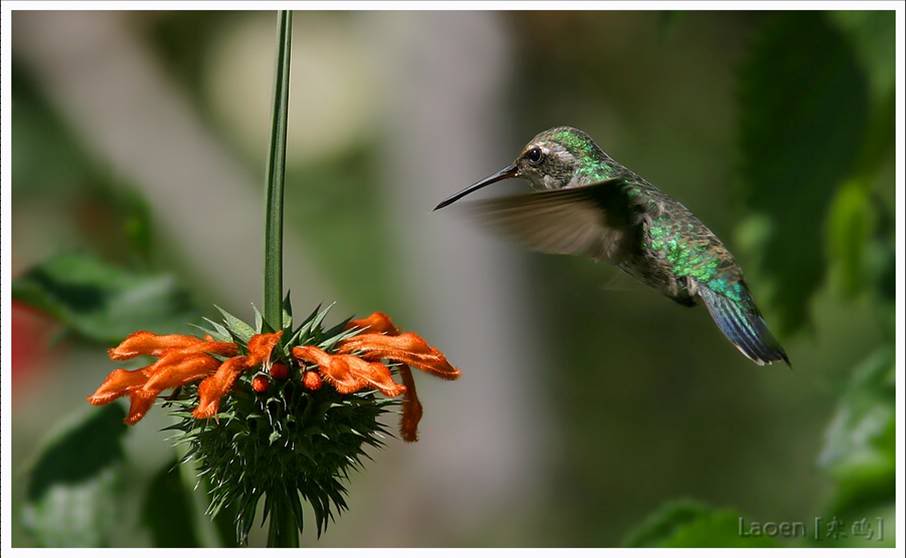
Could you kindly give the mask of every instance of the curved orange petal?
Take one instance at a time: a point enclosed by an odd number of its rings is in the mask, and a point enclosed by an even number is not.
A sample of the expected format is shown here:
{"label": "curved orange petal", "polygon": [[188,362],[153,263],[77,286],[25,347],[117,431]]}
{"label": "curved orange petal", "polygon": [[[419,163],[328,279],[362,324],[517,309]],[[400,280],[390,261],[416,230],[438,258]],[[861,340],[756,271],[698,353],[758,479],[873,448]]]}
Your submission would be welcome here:
{"label": "curved orange petal", "polygon": [[292,351],[294,357],[303,361],[317,364],[321,375],[340,393],[351,393],[361,390],[370,385],[390,397],[398,396],[405,391],[405,387],[394,382],[390,370],[383,364],[376,362],[368,362],[356,356],[350,355],[331,355],[319,348],[312,346],[295,347]]}
{"label": "curved orange petal", "polygon": [[209,418],[217,414],[222,397],[231,390],[236,380],[242,372],[251,367],[249,356],[237,356],[224,361],[214,374],[203,380],[198,388],[199,404],[192,414],[196,418]]}
{"label": "curved orange petal", "polygon": [[393,335],[399,334],[398,329],[387,314],[380,312],[374,312],[370,315],[363,318],[349,320],[347,323],[347,328],[364,328],[363,333],[383,333]]}
{"label": "curved orange petal", "polygon": [[173,388],[204,378],[214,373],[221,364],[218,360],[204,353],[184,355],[182,359],[167,366],[156,366],[156,371],[141,388],[142,390],[160,392],[166,389]]}
{"label": "curved orange petal", "polygon": [[140,355],[146,355],[159,356],[168,350],[185,348],[205,341],[195,336],[173,334],[167,335],[160,335],[147,331],[137,331],[131,334],[116,347],[108,349],[108,357],[113,360],[127,360]]}
{"label": "curved orange petal", "polygon": [[150,409],[157,397],[157,393],[140,390],[135,390],[129,394],[130,398],[130,407],[123,422],[129,425],[133,425],[140,421]]}
{"label": "curved orange petal", "polygon": [[452,366],[440,351],[428,345],[426,341],[416,334],[410,332],[395,336],[376,334],[361,334],[346,340],[339,344],[338,351],[346,353],[361,352],[363,357],[370,360],[385,358],[401,362],[431,373],[446,379],[455,379],[460,375],[460,371]]}
{"label": "curved orange petal", "polygon": [[403,439],[408,442],[413,442],[417,441],[417,429],[423,413],[423,409],[417,395],[415,383],[409,366],[404,364],[399,367],[400,375],[406,388],[406,392],[404,396],[402,408],[402,416],[400,426],[400,433]]}
{"label": "curved orange petal", "polygon": [[[196,381],[210,375],[218,368],[219,362],[209,355],[202,353],[184,355],[176,353],[169,353],[153,365],[146,367],[142,371],[154,370],[150,377],[135,371],[130,379],[130,385],[120,394],[128,394],[130,398],[130,408],[124,421],[128,424],[134,424],[141,420],[151,407],[158,396],[163,390],[178,387],[187,383]],[[140,384],[134,384],[138,378],[144,381]]]}
{"label": "curved orange petal", "polygon": [[334,358],[343,359],[348,361],[349,368],[353,375],[390,397],[395,397],[405,392],[406,388],[403,386],[395,383],[388,367],[379,362],[368,362],[356,356],[350,355],[338,355]]}
{"label": "curved orange petal", "polygon": [[199,343],[185,348],[175,350],[170,352],[177,352],[182,354],[199,353],[207,353],[230,357],[238,355],[239,351],[238,344],[231,342],[227,342],[215,341],[211,339],[206,339]]}
{"label": "curved orange petal", "polygon": [[249,367],[256,366],[268,360],[272,351],[279,341],[282,335],[282,331],[272,333],[256,334],[250,338],[247,345],[248,347],[247,356],[249,359]]}
{"label": "curved orange petal", "polygon": [[198,389],[199,403],[192,415],[197,418],[210,418],[218,413],[221,399],[231,390],[239,376],[246,370],[259,365],[267,361],[282,335],[282,330],[274,333],[262,334],[257,334],[251,337],[247,344],[247,355],[233,357],[223,362],[214,374],[203,380]]}
{"label": "curved orange petal", "polygon": [[134,370],[129,370],[120,368],[111,371],[102,383],[92,395],[87,398],[89,403],[93,405],[103,405],[109,403],[133,390],[137,389],[143,385],[148,379],[143,372],[145,368]]}
{"label": "curved orange petal", "polygon": [[322,377],[326,380],[340,393],[353,393],[363,388],[365,383],[353,376],[347,362],[336,360],[329,354],[321,349],[314,346],[294,347],[291,354],[298,360],[316,364]]}

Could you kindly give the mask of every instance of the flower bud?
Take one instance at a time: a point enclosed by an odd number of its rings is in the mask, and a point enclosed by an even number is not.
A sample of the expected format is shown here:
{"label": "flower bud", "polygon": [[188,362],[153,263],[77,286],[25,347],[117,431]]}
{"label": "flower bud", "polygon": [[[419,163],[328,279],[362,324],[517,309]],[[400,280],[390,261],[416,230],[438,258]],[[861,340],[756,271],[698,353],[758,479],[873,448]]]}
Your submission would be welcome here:
{"label": "flower bud", "polygon": [[303,374],[302,382],[305,388],[309,390],[314,391],[320,389],[322,385],[322,380],[320,376],[316,372],[312,371],[308,371]]}
{"label": "flower bud", "polygon": [[281,380],[287,378],[289,375],[289,367],[287,364],[280,362],[276,362],[271,365],[269,372],[271,377],[276,380]]}
{"label": "flower bud", "polygon": [[267,391],[270,386],[270,380],[266,375],[260,374],[256,375],[252,378],[252,389],[257,393],[263,393]]}

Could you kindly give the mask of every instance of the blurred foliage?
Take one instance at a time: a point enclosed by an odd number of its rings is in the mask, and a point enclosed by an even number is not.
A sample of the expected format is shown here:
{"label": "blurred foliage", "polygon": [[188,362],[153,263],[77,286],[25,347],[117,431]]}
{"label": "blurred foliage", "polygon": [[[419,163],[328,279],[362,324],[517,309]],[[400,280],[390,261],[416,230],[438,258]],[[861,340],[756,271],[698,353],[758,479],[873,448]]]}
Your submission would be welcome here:
{"label": "blurred foliage", "polygon": [[113,531],[120,528],[121,512],[117,497],[122,484],[124,456],[121,440],[127,429],[122,422],[125,414],[121,406],[111,405],[100,409],[95,408],[79,413],[78,417],[62,427],[45,442],[29,472],[26,504],[22,511],[24,526],[39,544],[50,547],[94,547],[107,545]]}
{"label": "blurred foliage", "polygon": [[769,226],[762,245],[758,247],[760,267],[771,281],[772,288],[767,299],[779,318],[779,328],[782,333],[792,332],[807,321],[811,297],[820,285],[824,274],[822,223],[835,190],[852,171],[863,140],[868,116],[868,93],[865,75],[845,37],[825,16],[809,13],[792,13],[778,17],[769,23],[754,43],[740,73],[742,175],[746,182],[746,204],[755,214],[770,215]]}
{"label": "blurred foliage", "polygon": [[828,212],[828,249],[830,260],[836,271],[843,294],[850,297],[855,295],[866,281],[866,253],[876,225],[875,214],[869,192],[857,182],[849,181],[841,187],[834,197]]}
{"label": "blurred foliage", "polygon": [[12,154],[12,165],[15,171],[12,187],[17,203],[52,200],[50,205],[65,209],[66,224],[79,234],[63,235],[62,242],[66,248],[85,248],[89,246],[111,259],[130,265],[145,265],[149,262],[152,246],[150,211],[145,201],[128,184],[96,162],[80,140],[38,90],[24,64],[15,64],[13,73],[12,101],[16,108],[12,118],[12,133],[16,140],[16,148]]}
{"label": "blurred foliage", "polygon": [[142,504],[141,521],[151,531],[151,542],[156,548],[195,547],[202,546],[197,529],[198,518],[191,492],[192,488],[181,475],[179,462],[175,459],[163,466],[152,478],[147,490],[145,499]]}
{"label": "blurred foliage", "polygon": [[638,527],[627,535],[624,541],[624,547],[764,547],[778,546],[775,540],[765,535],[740,536],[741,515],[737,511],[730,509],[716,509],[695,501],[682,500],[668,503],[654,513]]}
{"label": "blurred foliage", "polygon": [[895,397],[895,375],[893,347],[886,347],[873,354],[854,370],[850,384],[844,393],[826,435],[826,443],[818,462],[837,482],[829,508],[830,513],[851,516],[873,511],[880,507],[889,506],[892,510],[895,485],[895,413],[892,403]]}
{"label": "blurred foliage", "polygon": [[185,330],[187,323],[197,317],[187,293],[170,274],[152,275],[129,271],[109,264],[93,256],[81,253],[59,255],[29,270],[13,282],[12,293],[13,298],[48,314],[73,331],[87,339],[102,343],[115,344],[132,332],[142,329],[162,331]]}
{"label": "blurred foliage", "polygon": [[[379,168],[374,159],[374,150],[363,146],[316,164],[287,169],[287,224],[299,231],[313,259],[339,289],[350,294],[346,299],[349,304],[359,307],[373,306],[375,301],[399,298],[398,287],[393,279],[392,264],[398,257],[390,241],[392,234],[387,212],[381,206],[380,190],[374,180]],[[362,254],[368,254],[368,261],[363,261]]]}

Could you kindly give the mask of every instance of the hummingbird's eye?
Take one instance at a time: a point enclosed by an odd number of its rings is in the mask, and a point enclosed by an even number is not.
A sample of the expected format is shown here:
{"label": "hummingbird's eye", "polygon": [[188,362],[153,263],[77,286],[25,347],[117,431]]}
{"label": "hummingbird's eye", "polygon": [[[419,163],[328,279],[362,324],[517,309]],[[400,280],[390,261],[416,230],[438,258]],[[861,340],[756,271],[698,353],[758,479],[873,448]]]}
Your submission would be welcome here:
{"label": "hummingbird's eye", "polygon": [[541,149],[537,147],[534,147],[527,152],[525,156],[530,162],[536,164],[540,162],[543,157],[543,153]]}

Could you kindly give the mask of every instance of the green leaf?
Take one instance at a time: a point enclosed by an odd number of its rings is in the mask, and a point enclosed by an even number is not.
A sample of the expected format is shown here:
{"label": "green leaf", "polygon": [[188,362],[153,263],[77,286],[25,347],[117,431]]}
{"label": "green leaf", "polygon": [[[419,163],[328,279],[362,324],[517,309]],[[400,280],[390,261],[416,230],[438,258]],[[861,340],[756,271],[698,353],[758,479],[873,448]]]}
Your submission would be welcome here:
{"label": "green leaf", "polygon": [[855,296],[867,283],[867,250],[874,232],[875,216],[868,189],[860,181],[852,180],[842,186],[832,201],[828,215],[827,240],[831,269],[843,293],[847,296]]}
{"label": "green leaf", "polygon": [[290,292],[288,290],[283,300],[282,309],[282,315],[283,319],[282,324],[283,331],[291,331],[293,323],[293,315]]}
{"label": "green leaf", "polygon": [[13,282],[12,291],[13,298],[50,315],[86,339],[102,343],[117,343],[129,334],[137,330],[169,331],[185,329],[185,324],[196,315],[187,293],[171,275],[162,274],[154,275],[132,272],[109,264],[85,253],[70,253],[56,256],[29,270]]}
{"label": "green leaf", "polygon": [[850,41],[869,78],[872,94],[879,101],[894,87],[895,69],[895,11],[836,11],[827,15],[840,28]]}
{"label": "green leaf", "polygon": [[747,523],[739,513],[731,509],[717,509],[699,502],[688,500],[681,500],[666,503],[627,535],[623,546],[632,547],[770,547],[779,546],[776,540],[771,537],[753,532],[752,525]]}
{"label": "green leaf", "polygon": [[895,491],[895,418],[894,353],[888,347],[877,351],[858,367],[854,372],[851,384],[843,395],[827,432],[825,445],[819,457],[819,465],[830,473],[836,484],[829,512],[849,516],[893,502]]}
{"label": "green leaf", "polygon": [[221,313],[226,329],[238,339],[245,343],[247,343],[250,338],[258,332],[253,327],[242,320],[236,317],[217,305],[214,307]]}
{"label": "green leaf", "polygon": [[150,483],[141,511],[141,522],[150,529],[153,546],[169,548],[180,547],[201,547],[196,521],[195,503],[191,493],[191,487],[187,486],[185,481],[180,473],[178,461],[174,458],[155,474]]}
{"label": "green leaf", "polygon": [[858,60],[845,36],[820,12],[796,12],[772,18],[751,49],[740,74],[740,142],[746,203],[750,211],[770,217],[770,227],[760,249],[759,267],[773,284],[767,300],[780,320],[780,330],[790,332],[808,322],[810,298],[823,281],[825,271],[823,223],[829,205],[838,186],[849,177],[862,150],[868,118],[868,84]]}
{"label": "green leaf", "polygon": [[127,429],[122,421],[125,415],[123,408],[117,404],[98,408],[91,408],[61,428],[43,445],[30,471],[25,505],[23,509],[23,525],[39,545],[49,547],[95,547],[109,544],[111,533],[122,528],[118,499],[123,475],[123,458],[122,437]]}

